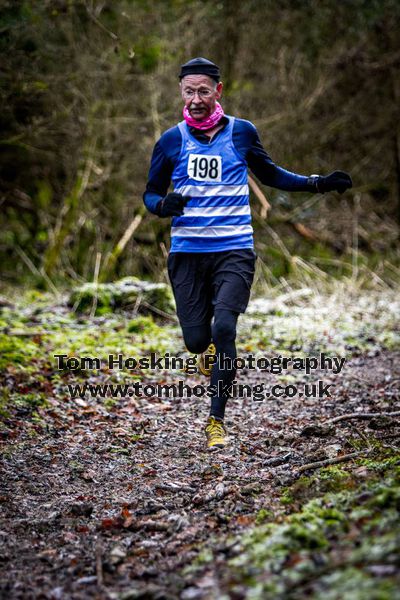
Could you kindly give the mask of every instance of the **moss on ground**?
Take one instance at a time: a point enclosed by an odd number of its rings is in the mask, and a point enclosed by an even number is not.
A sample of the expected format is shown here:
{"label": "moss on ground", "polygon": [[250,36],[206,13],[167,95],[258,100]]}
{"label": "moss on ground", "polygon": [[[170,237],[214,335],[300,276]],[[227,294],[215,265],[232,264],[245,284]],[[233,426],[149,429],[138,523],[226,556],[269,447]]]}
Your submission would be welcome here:
{"label": "moss on ground", "polygon": [[[377,600],[391,600],[398,597],[400,578],[398,568],[400,557],[400,455],[392,455],[387,451],[371,460],[361,459],[354,468],[336,466],[323,469],[309,477],[302,477],[294,484],[284,490],[283,497],[306,501],[297,509],[293,500],[293,512],[278,522],[273,522],[266,508],[259,511],[255,527],[240,537],[228,540],[232,556],[223,564],[215,553],[203,553],[201,562],[196,561],[187,569],[187,573],[219,561],[218,566],[221,589],[231,597],[241,597],[253,600],[278,600],[311,598],[338,600],[363,600],[371,598]],[[357,479],[357,468],[361,466],[368,468],[369,478]]]}
{"label": "moss on ground", "polygon": [[325,493],[345,489],[350,489],[356,487],[356,481],[345,467],[341,466],[332,465],[319,470],[317,475],[300,477],[295,483],[288,487],[283,488],[280,500],[283,505],[294,506],[298,506],[313,497],[320,496]]}
{"label": "moss on ground", "polygon": [[117,308],[126,308],[135,306],[142,311],[147,312],[152,309],[168,313],[172,313],[174,309],[173,297],[169,286],[162,283],[154,283],[143,281],[135,277],[126,277],[118,281],[111,283],[86,283],[72,291],[69,297],[69,303],[76,311],[89,313],[93,312],[98,316],[111,313]]}
{"label": "moss on ground", "polygon": [[[167,351],[173,355],[182,351],[184,347],[176,326],[150,315],[139,315],[132,319],[130,312],[121,310],[114,314],[106,316],[89,316],[77,314],[60,302],[55,303],[54,297],[48,294],[29,291],[20,296],[13,306],[1,307],[0,334],[0,376],[4,383],[0,397],[0,418],[5,422],[14,414],[38,420],[38,408],[45,408],[47,398],[68,398],[67,383],[82,383],[95,376],[98,384],[106,381],[118,383],[124,378],[157,377],[157,372],[133,370],[124,362],[121,369],[115,362],[115,368],[109,369],[108,357],[121,355],[124,361],[132,357],[136,359],[147,356],[152,352],[162,357]],[[63,355],[67,358],[76,357],[99,358],[101,369],[86,368],[62,369],[56,355]],[[110,398],[104,400],[105,409],[110,410],[116,401]]]}
{"label": "moss on ground", "polygon": [[0,371],[2,371],[9,366],[23,366],[29,364],[33,358],[37,357],[40,352],[38,344],[28,338],[11,336],[8,334],[0,334]]}

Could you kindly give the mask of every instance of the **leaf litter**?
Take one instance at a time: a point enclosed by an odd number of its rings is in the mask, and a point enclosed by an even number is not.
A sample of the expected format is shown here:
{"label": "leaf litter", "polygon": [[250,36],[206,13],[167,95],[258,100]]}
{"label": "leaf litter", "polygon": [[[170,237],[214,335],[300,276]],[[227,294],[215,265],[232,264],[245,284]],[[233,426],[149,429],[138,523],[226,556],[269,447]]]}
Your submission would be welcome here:
{"label": "leaf litter", "polygon": [[[6,598],[223,598],[304,598],[310,594],[352,594],[357,600],[357,585],[367,595],[374,586],[389,597],[398,577],[399,554],[392,537],[397,531],[393,512],[399,509],[395,472],[400,462],[399,420],[386,415],[399,410],[400,352],[398,321],[399,297],[388,290],[356,298],[335,298],[309,294],[267,302],[255,301],[239,324],[238,352],[288,356],[324,352],[346,356],[347,361],[341,374],[317,371],[310,378],[301,372],[274,374],[248,369],[238,370],[238,382],[301,383],[318,379],[334,383],[332,398],[298,398],[259,401],[235,398],[229,402],[226,421],[230,444],[225,450],[209,454],[205,449],[204,425],[208,412],[208,398],[67,397],[66,383],[106,383],[135,378],[148,383],[184,380],[189,386],[208,383],[204,376],[182,372],[98,369],[69,371],[57,369],[53,356],[58,351],[69,356],[119,354],[142,357],[151,351],[185,353],[178,328],[169,322],[154,324],[149,316],[134,328],[128,312],[88,317],[75,314],[64,304],[53,304],[44,294],[4,304],[1,317],[1,391],[2,486],[0,495],[1,591]],[[366,420],[361,414],[384,414]],[[358,554],[354,538],[362,539]]]}

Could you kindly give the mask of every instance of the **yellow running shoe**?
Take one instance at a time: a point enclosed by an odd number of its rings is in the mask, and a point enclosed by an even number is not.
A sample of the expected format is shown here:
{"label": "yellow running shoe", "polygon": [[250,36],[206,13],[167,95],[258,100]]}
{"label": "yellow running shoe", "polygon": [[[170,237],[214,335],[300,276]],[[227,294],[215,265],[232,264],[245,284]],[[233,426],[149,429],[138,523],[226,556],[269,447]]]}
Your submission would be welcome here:
{"label": "yellow running shoe", "polygon": [[212,369],[213,365],[212,365],[208,368],[206,367],[205,358],[206,355],[210,355],[214,356],[216,353],[216,348],[214,344],[210,342],[210,344],[206,350],[206,351],[199,355],[198,362],[197,366],[199,371],[204,375],[208,377],[211,376]]}
{"label": "yellow running shoe", "polygon": [[223,421],[217,419],[213,416],[209,416],[205,429],[207,440],[207,445],[208,449],[213,449],[222,448],[227,445],[226,435],[227,433]]}

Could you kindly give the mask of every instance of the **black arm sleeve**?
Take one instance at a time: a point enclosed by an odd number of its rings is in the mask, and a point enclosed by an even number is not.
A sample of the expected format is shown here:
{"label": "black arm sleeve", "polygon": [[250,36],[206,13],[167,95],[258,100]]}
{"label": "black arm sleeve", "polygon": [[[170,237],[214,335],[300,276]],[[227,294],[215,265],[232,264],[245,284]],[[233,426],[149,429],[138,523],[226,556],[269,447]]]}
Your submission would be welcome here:
{"label": "black arm sleeve", "polygon": [[165,154],[160,142],[159,140],[155,146],[153,151],[147,185],[143,197],[146,208],[152,213],[157,214],[157,203],[167,194],[170,183],[173,170],[173,166],[171,162]]}
{"label": "black arm sleeve", "polygon": [[250,146],[247,151],[246,158],[249,168],[264,185],[288,191],[315,191],[314,187],[307,183],[308,177],[288,171],[276,165],[265,150],[262,144],[257,131],[253,125],[252,130],[252,137]]}

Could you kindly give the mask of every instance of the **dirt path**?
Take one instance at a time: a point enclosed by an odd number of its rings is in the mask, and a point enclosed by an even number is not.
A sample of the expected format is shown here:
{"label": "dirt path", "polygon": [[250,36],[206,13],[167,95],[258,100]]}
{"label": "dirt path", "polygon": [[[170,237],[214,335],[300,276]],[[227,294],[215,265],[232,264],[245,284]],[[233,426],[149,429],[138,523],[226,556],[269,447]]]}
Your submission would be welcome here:
{"label": "dirt path", "polygon": [[[28,411],[18,410],[3,431],[0,538],[1,542],[1,591],[4,598],[84,599],[89,598],[198,598],[243,597],[244,593],[229,591],[229,568],[223,553],[233,535],[241,533],[260,520],[263,510],[273,514],[277,522],[288,510],[282,502],[282,492],[297,481],[301,465],[356,452],[368,452],[377,441],[397,453],[399,419],[351,420],[329,425],[329,419],[345,413],[399,411],[400,352],[373,352],[350,360],[340,375],[315,374],[315,378],[335,383],[332,399],[309,399],[273,400],[257,403],[250,400],[231,400],[227,416],[230,444],[226,450],[210,454],[205,451],[203,428],[207,412],[207,400],[121,399],[112,407],[105,408],[102,400],[88,399],[64,402],[55,399],[50,406],[37,410],[41,420],[32,425]],[[217,565],[209,564],[205,573],[188,567],[216,547],[223,550]],[[259,372],[241,371],[239,381],[256,383],[261,377]],[[361,469],[354,460],[349,460],[346,469]],[[193,382],[205,380],[192,375]]]}

